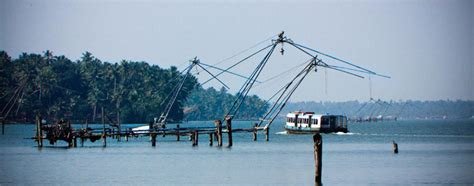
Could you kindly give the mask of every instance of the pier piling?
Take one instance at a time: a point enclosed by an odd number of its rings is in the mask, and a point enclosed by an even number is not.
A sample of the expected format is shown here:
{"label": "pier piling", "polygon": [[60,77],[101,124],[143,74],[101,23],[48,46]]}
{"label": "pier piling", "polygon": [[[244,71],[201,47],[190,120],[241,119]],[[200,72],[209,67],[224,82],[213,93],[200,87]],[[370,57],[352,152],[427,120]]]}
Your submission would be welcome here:
{"label": "pier piling", "polygon": [[76,147],[77,147],[77,137],[74,136],[73,139],[73,145],[71,146]]}
{"label": "pier piling", "polygon": [[256,123],[254,124],[253,137],[253,141],[257,141],[257,128],[258,124]]}
{"label": "pier piling", "polygon": [[102,136],[102,141],[103,139],[102,143],[103,147],[106,147],[107,146],[106,137],[107,136],[105,126],[105,120],[104,107],[101,107],[101,118],[103,127]]}
{"label": "pier piling", "polygon": [[323,143],[321,135],[318,133],[314,135],[313,134],[314,150],[315,169],[315,185],[320,185],[322,184],[321,180],[322,174],[322,143]]}
{"label": "pier piling", "polygon": [[125,136],[125,140],[128,142],[129,136],[131,132],[131,129],[127,129]]}
{"label": "pier piling", "polygon": [[267,127],[264,129],[266,141],[269,141],[269,127]]}
{"label": "pier piling", "polygon": [[198,142],[199,134],[197,130],[196,129],[193,133],[193,146],[198,146]]}
{"label": "pier piling", "polygon": [[41,130],[42,126],[42,121],[41,117],[37,115],[36,118],[36,129],[37,135],[36,133],[38,147],[42,147],[43,145],[43,141],[42,128]]}
{"label": "pier piling", "polygon": [[215,120],[215,122],[214,122],[216,126],[216,132],[217,136],[218,146],[222,146],[222,122],[219,120]]}
{"label": "pier piling", "polygon": [[150,134],[151,136],[152,147],[155,147],[156,145],[156,138],[157,134],[154,132]]}
{"label": "pier piling", "polygon": [[393,143],[393,152],[394,154],[398,154],[398,145],[395,141],[391,142]]}
{"label": "pier piling", "polygon": [[177,128],[176,134],[177,140],[178,141],[180,141],[180,128],[179,130],[180,126],[178,123],[176,128]]}
{"label": "pier piling", "polygon": [[105,131],[104,132],[102,136],[103,141],[102,142],[103,147],[106,147],[107,145],[107,139],[106,141],[107,135]]}
{"label": "pier piling", "polygon": [[232,136],[232,118],[229,116],[228,116],[224,119],[226,120],[226,124],[228,132],[228,147],[231,147],[233,145]]}
{"label": "pier piling", "polygon": [[213,146],[213,137],[214,133],[209,133],[209,146]]}

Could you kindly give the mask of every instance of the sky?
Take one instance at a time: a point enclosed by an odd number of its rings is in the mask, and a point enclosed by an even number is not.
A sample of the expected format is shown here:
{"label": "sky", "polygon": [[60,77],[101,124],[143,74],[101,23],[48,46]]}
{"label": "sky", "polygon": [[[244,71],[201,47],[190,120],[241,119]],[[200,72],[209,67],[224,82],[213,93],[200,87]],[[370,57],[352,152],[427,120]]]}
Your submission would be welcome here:
{"label": "sky", "polygon": [[[474,100],[474,59],[474,28],[473,1],[439,1],[435,0],[389,1],[340,1],[288,1],[267,0],[261,1],[200,1],[96,0],[47,0],[43,1],[27,0],[2,0],[0,4],[0,50],[4,50],[15,59],[22,53],[41,53],[50,49],[54,55],[64,55],[70,59],[78,60],[86,50],[102,61],[117,62],[122,60],[143,61],[165,68],[176,66],[184,70],[189,60],[197,56],[201,62],[225,68],[272,42],[270,38],[285,30],[285,36],[293,41],[341,58],[391,78],[367,76],[363,79],[328,69],[321,68],[309,74],[290,101],[346,101],[353,100],[366,101],[371,98],[386,100]],[[267,99],[298,73],[298,69],[286,72],[310,58],[288,45],[279,45],[276,50],[285,49],[284,56],[275,51],[258,80],[262,82],[285,71],[284,75],[255,86],[250,93]],[[231,70],[247,77],[263,57],[263,53]],[[245,80],[229,75],[223,75],[219,78],[230,87],[229,92],[236,93]],[[202,83],[210,77],[194,68],[193,72]],[[336,65],[344,65],[336,61],[319,56],[325,63]],[[223,86],[215,80],[203,86],[219,88]]]}

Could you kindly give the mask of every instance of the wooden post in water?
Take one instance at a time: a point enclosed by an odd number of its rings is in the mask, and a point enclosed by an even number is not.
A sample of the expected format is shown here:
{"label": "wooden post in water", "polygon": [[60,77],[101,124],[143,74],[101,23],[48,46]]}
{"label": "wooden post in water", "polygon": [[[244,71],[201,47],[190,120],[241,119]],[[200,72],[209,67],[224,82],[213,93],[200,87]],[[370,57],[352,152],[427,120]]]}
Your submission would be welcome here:
{"label": "wooden post in water", "polygon": [[265,135],[266,141],[269,141],[269,127],[267,127],[263,130],[265,131]]}
{"label": "wooden post in water", "polygon": [[398,154],[398,145],[395,141],[391,142],[393,143],[393,153]]}
{"label": "wooden post in water", "polygon": [[157,134],[154,132],[153,132],[149,135],[151,135],[151,140],[153,148],[154,147],[156,146],[156,138]]}
{"label": "wooden post in water", "polygon": [[104,129],[104,132],[102,136],[103,141],[102,142],[103,147],[106,147],[107,146],[107,142],[106,137],[107,139],[107,135]]}
{"label": "wooden post in water", "polygon": [[254,124],[253,137],[253,141],[257,141],[257,128],[258,124],[256,123]]}
{"label": "wooden post in water", "polygon": [[103,147],[106,147],[107,145],[106,138],[107,134],[106,136],[105,124],[104,107],[101,107],[101,116],[103,127],[102,139],[103,139],[102,143]]}
{"label": "wooden post in water", "polygon": [[177,138],[177,141],[180,141],[180,128],[179,130],[180,126],[181,125],[177,124],[177,130],[176,134]]}
{"label": "wooden post in water", "polygon": [[224,119],[226,120],[226,124],[228,132],[228,147],[231,147],[233,145],[232,136],[232,118],[229,116],[228,116]]}
{"label": "wooden post in water", "polygon": [[218,146],[222,146],[222,122],[219,120],[215,120],[214,122],[216,126],[216,131],[218,143]]}
{"label": "wooden post in water", "polygon": [[73,138],[73,147],[77,147],[77,138],[75,135]]}
{"label": "wooden post in water", "polygon": [[214,133],[209,133],[209,146],[213,146],[213,137]]}
{"label": "wooden post in water", "polygon": [[40,116],[38,114],[36,117],[36,120],[37,140],[38,147],[42,147],[43,145],[43,141],[42,136],[43,138],[42,131],[42,125],[41,120],[42,120]]}
{"label": "wooden post in water", "polygon": [[199,134],[197,130],[196,129],[193,133],[193,146],[198,146],[198,140]]}
{"label": "wooden post in water", "polygon": [[317,134],[313,135],[314,149],[315,171],[315,185],[320,185],[322,184],[321,180],[322,176],[322,150],[323,150],[322,146],[323,142],[322,137],[318,132]]}
{"label": "wooden post in water", "polygon": [[125,137],[127,142],[128,142],[128,140],[131,129],[127,128]]}

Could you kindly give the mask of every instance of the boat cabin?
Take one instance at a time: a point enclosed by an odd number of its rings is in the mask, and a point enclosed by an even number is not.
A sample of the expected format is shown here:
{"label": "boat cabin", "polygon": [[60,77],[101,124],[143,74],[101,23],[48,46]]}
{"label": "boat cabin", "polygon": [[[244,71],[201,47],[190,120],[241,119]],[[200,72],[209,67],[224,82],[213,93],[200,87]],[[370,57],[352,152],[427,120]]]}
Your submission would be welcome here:
{"label": "boat cabin", "polygon": [[328,115],[330,114],[322,115],[317,115],[312,112],[304,112],[298,111],[296,112],[288,113],[286,118],[286,122],[285,129],[288,133],[316,133],[321,132],[319,133],[342,132],[347,132],[347,117],[342,115]]}

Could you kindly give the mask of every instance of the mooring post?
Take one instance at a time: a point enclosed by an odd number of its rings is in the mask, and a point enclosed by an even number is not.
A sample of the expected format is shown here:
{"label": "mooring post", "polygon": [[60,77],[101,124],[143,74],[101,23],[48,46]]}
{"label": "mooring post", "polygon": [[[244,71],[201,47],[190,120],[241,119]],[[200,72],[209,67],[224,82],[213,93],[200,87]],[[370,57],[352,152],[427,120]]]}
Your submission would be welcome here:
{"label": "mooring post", "polygon": [[180,126],[178,123],[176,129],[177,127],[176,137],[177,135],[177,141],[180,141],[180,128],[179,130]]}
{"label": "mooring post", "polygon": [[321,180],[322,176],[322,146],[323,142],[322,137],[318,132],[317,134],[313,135],[314,149],[315,171],[315,185],[320,185],[322,184]]}
{"label": "mooring post", "polygon": [[199,134],[197,130],[196,129],[193,133],[193,146],[198,146],[198,142]]}
{"label": "mooring post", "polygon": [[253,141],[257,141],[257,130],[258,124],[256,123],[254,124],[253,135]]}
{"label": "mooring post", "polygon": [[84,145],[84,141],[85,141],[83,137],[81,137],[81,147],[85,146]]}
{"label": "mooring post", "polygon": [[152,146],[155,147],[156,145],[156,137],[157,135],[154,131],[153,133],[152,131],[151,136],[152,140],[151,138]]}
{"label": "mooring post", "polygon": [[42,132],[42,125],[41,120],[42,120],[40,116],[38,115],[36,116],[36,120],[37,136],[37,141],[38,147],[42,147],[43,146],[42,135],[43,137]]}
{"label": "mooring post", "polygon": [[115,128],[112,128],[112,134],[111,132],[112,135],[112,139],[115,139]]}
{"label": "mooring post", "polygon": [[393,143],[393,153],[398,154],[398,145],[395,141],[391,142]]}
{"label": "mooring post", "polygon": [[266,141],[269,141],[269,127],[265,127],[267,128],[264,128]]}
{"label": "mooring post", "polygon": [[209,146],[213,146],[213,137],[214,133],[209,133]]}
{"label": "mooring post", "polygon": [[222,146],[222,124],[221,120],[215,120],[214,122],[216,126],[216,131],[218,143],[218,146]]}
{"label": "mooring post", "polygon": [[102,136],[103,142],[102,143],[103,147],[106,147],[107,146],[107,142],[106,137],[107,139],[107,135],[105,131],[105,129]]}
{"label": "mooring post", "polygon": [[77,138],[75,135],[73,138],[73,147],[77,147]]}
{"label": "mooring post", "polygon": [[126,132],[125,138],[128,143],[129,133],[130,135],[130,129],[128,128],[127,127]]}
{"label": "mooring post", "polygon": [[106,134],[105,123],[104,108],[105,107],[101,107],[101,118],[103,126],[102,141],[103,139],[102,143],[103,147],[106,147]]}
{"label": "mooring post", "polygon": [[225,118],[228,132],[228,147],[231,147],[233,145],[232,136],[232,118],[229,116],[228,116]]}
{"label": "mooring post", "polygon": [[120,142],[121,140],[121,129],[120,124],[117,129],[117,134],[116,138],[117,136],[117,141]]}

